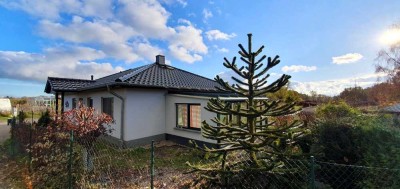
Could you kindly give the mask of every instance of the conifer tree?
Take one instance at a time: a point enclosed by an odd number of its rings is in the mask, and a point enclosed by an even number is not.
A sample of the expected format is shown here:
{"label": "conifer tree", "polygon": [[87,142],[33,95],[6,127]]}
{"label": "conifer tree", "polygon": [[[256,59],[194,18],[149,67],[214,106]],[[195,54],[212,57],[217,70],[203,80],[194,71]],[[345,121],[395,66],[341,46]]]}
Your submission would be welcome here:
{"label": "conifer tree", "polygon": [[[257,51],[253,51],[252,46],[252,34],[248,34],[248,46],[246,50],[241,44],[238,45],[240,49],[239,53],[243,66],[237,65],[235,56],[231,62],[225,57],[223,65],[236,73],[238,77],[231,77],[236,83],[230,84],[217,75],[215,79],[220,85],[217,90],[233,94],[232,96],[242,97],[246,100],[239,103],[235,103],[217,98],[211,98],[205,108],[209,111],[216,113],[218,116],[210,120],[215,124],[210,124],[205,121],[202,122],[202,135],[206,138],[219,141],[220,148],[209,148],[205,147],[206,157],[215,156],[220,157],[216,165],[211,167],[205,167],[201,165],[191,165],[196,171],[209,172],[213,172],[213,175],[226,173],[227,170],[231,171],[247,169],[258,170],[272,170],[283,164],[282,160],[292,154],[292,147],[298,138],[304,135],[305,131],[302,127],[302,123],[298,121],[277,119],[297,112],[299,110],[295,108],[295,102],[291,103],[286,103],[279,100],[271,100],[265,97],[269,93],[273,93],[286,86],[291,76],[283,74],[280,78],[273,82],[266,81],[270,75],[266,73],[280,62],[278,55],[273,58],[264,55],[258,58],[265,46],[261,46]],[[235,153],[245,153],[247,158],[235,159]],[[234,158],[234,163],[228,161]],[[231,155],[232,158],[227,158]]]}

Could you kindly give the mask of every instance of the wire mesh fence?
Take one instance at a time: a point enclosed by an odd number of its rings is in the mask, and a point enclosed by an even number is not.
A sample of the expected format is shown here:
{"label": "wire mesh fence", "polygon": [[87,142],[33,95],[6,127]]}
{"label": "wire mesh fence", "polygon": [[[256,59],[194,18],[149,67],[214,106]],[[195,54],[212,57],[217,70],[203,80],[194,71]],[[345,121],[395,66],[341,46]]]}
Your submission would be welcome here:
{"label": "wire mesh fence", "polygon": [[[400,188],[400,169],[337,164],[330,162],[321,161],[309,157],[300,159],[283,159],[277,168],[266,171],[240,169],[227,171],[226,176],[213,181],[201,179],[200,174],[185,164],[188,162],[193,165],[218,166],[216,157],[205,158],[201,151],[191,148],[178,145],[171,142],[165,141],[134,148],[122,148],[119,144],[109,142],[105,136],[82,138],[74,135],[74,132],[64,130],[53,127],[42,127],[34,123],[28,123],[16,120],[12,122],[12,136],[10,153],[13,158],[23,158],[22,163],[29,169],[25,183],[26,188],[160,188],[322,188],[331,189],[362,188]],[[247,167],[250,158],[245,151],[230,155],[228,165],[239,165],[243,168]]]}

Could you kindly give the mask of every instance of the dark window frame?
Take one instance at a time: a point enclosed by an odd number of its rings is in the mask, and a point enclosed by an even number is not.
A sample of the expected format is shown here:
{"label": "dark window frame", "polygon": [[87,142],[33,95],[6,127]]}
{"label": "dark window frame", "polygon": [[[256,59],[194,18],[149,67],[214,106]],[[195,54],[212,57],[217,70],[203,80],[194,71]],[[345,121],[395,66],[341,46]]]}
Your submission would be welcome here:
{"label": "dark window frame", "polygon": [[87,107],[93,108],[93,98],[91,97],[87,97],[87,101],[86,104],[87,102]]}
{"label": "dark window frame", "polygon": [[[114,118],[114,98],[112,97],[102,97],[101,100],[101,107],[102,113],[105,113],[109,115],[110,116],[112,117],[110,118]],[[106,99],[111,99],[111,103],[110,108],[111,113],[107,112],[104,111],[105,106],[104,104],[104,100]]]}
{"label": "dark window frame", "polygon": [[[199,106],[200,108],[199,117],[200,115],[200,127],[201,125],[201,104],[199,103],[175,103],[176,108],[176,126],[177,128],[181,128],[193,130],[197,130],[200,131],[201,129],[202,128],[192,127],[191,128],[190,122],[191,124],[190,111],[190,106]],[[187,126],[180,125],[178,124],[179,120],[178,107],[180,105],[186,105],[187,110],[186,114],[187,114],[186,118],[187,124]]]}
{"label": "dark window frame", "polygon": [[77,107],[77,102],[76,98],[72,98],[71,103],[71,107],[72,109],[76,109]]}

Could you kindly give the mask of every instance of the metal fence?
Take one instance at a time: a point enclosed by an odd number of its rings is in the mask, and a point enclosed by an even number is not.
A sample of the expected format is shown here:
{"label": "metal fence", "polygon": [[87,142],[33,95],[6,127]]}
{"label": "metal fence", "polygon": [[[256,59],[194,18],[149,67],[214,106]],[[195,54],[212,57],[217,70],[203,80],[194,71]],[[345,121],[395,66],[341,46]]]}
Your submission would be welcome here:
{"label": "metal fence", "polygon": [[[339,164],[321,161],[312,157],[304,159],[287,159],[282,161],[280,166],[272,171],[259,172],[255,170],[234,172],[227,180],[220,180],[218,184],[207,183],[199,178],[197,173],[192,173],[190,168],[184,162],[214,166],[215,160],[211,159],[204,159],[202,152],[194,149],[182,146],[166,141],[153,143],[142,147],[125,149],[100,137],[92,140],[84,140],[74,137],[74,133],[39,126],[29,123],[12,121],[12,135],[10,155],[15,159],[22,159],[26,161],[19,161],[21,166],[26,166],[29,170],[29,180],[27,188],[297,188],[327,189],[366,188],[400,188],[400,169],[395,169]],[[232,162],[250,159],[245,152],[233,155],[230,159]],[[14,167],[18,169],[22,167]]]}

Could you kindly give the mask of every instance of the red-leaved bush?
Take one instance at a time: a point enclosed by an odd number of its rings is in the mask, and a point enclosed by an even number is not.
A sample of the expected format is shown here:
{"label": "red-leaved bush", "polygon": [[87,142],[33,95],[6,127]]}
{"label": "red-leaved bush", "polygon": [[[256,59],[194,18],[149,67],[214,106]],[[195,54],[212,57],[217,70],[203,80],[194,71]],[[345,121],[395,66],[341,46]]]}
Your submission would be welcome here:
{"label": "red-leaved bush", "polygon": [[111,133],[112,130],[109,125],[113,121],[110,116],[104,113],[100,113],[96,112],[94,108],[82,106],[79,108],[70,110],[64,113],[60,119],[56,121],[56,124],[60,126],[65,131],[73,131],[74,136],[81,145],[90,146],[98,137],[102,135]]}
{"label": "red-leaved bush", "polygon": [[[85,173],[82,168],[82,149],[90,149],[97,138],[111,132],[109,124],[113,121],[110,116],[103,113],[98,113],[92,108],[82,106],[78,108],[64,112],[60,117],[53,116],[54,121],[52,121],[46,127],[34,125],[30,131],[29,127],[23,126],[32,134],[32,146],[26,145],[32,156],[31,165],[31,177],[34,188],[67,188],[69,180],[69,164],[72,163],[72,179],[74,183],[79,181]],[[71,139],[73,140],[71,144]]]}

